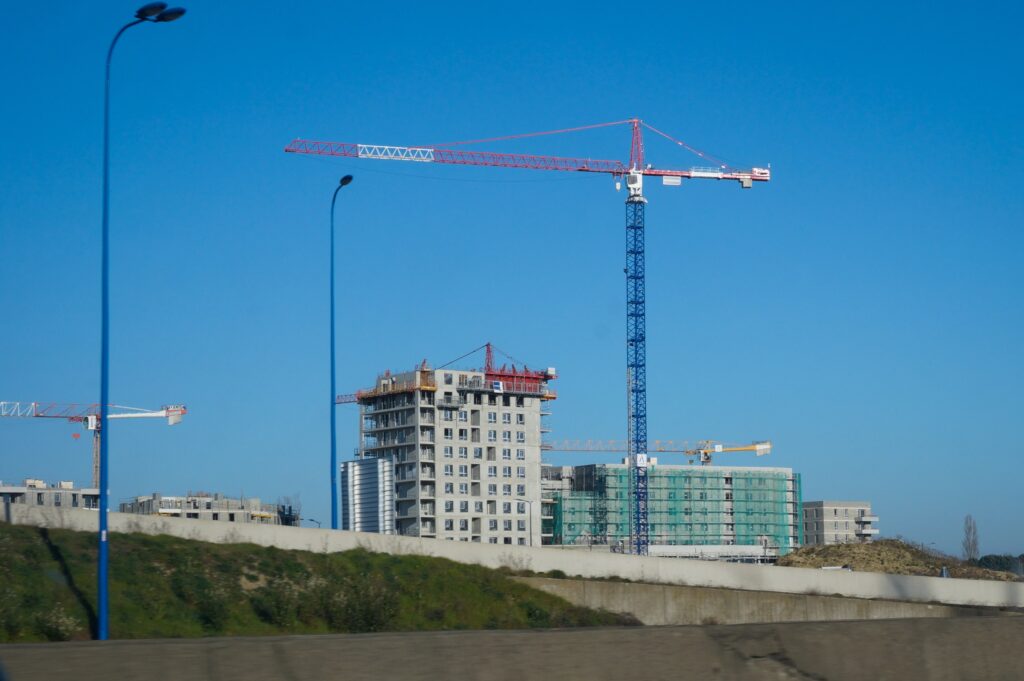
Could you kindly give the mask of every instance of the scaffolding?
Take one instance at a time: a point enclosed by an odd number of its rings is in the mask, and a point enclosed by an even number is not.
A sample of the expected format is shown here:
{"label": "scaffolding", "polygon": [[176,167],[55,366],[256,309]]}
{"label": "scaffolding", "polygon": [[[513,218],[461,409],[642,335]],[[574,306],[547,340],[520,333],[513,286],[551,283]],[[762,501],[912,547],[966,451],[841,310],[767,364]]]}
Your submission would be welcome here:
{"label": "scaffolding", "polygon": [[[803,542],[800,514],[801,495],[799,475],[784,469],[664,466],[652,465],[649,469],[649,528],[651,545],[765,546],[783,555]],[[595,464],[576,467],[572,492],[556,493],[554,497],[553,540],[556,544],[606,544],[615,547],[629,547],[631,515],[629,468],[623,465]]]}

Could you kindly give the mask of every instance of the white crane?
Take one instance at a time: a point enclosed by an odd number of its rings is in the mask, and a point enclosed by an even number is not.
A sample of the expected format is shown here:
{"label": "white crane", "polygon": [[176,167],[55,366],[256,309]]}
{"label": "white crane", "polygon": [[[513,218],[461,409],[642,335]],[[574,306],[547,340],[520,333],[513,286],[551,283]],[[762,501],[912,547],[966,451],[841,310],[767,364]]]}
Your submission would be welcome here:
{"label": "white crane", "polygon": [[[82,423],[93,435],[92,488],[99,488],[99,457],[101,437],[99,404],[68,404],[45,402],[8,402],[0,401],[0,417],[29,418],[44,418],[63,419],[71,422]],[[187,412],[185,405],[167,405],[158,410],[154,410],[114,405],[108,405],[107,419],[166,418],[168,425],[177,425]]]}

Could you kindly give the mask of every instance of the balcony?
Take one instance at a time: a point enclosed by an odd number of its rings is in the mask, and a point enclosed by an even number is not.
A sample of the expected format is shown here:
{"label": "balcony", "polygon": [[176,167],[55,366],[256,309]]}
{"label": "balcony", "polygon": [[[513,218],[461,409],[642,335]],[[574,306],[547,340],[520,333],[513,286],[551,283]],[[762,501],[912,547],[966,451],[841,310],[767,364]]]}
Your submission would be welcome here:
{"label": "balcony", "polygon": [[876,528],[860,527],[855,530],[855,536],[868,536],[877,535],[880,531]]}
{"label": "balcony", "polygon": [[874,523],[879,522],[879,517],[876,515],[870,514],[862,515],[855,519],[855,522],[860,523]]}

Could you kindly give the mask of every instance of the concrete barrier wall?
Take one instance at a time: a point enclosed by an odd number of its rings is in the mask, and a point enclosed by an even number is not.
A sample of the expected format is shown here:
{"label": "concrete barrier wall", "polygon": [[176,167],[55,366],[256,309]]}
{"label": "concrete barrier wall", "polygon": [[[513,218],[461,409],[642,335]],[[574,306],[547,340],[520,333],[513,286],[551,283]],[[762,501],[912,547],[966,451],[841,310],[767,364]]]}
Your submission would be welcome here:
{"label": "concrete barrier wall", "polygon": [[[243,524],[111,513],[109,517],[110,531],[162,534],[218,543],[250,543],[278,548],[319,552],[337,552],[361,547],[376,552],[435,556],[488,567],[543,572],[555,570],[583,578],[616,578],[648,583],[684,585],[773,592],[999,607],[1024,607],[1024,583],[920,577],[752,565],[565,550],[550,548],[480,544],[317,529]],[[96,511],[13,505],[12,523],[87,531],[97,530]]]}
{"label": "concrete barrier wall", "polygon": [[645,625],[741,624],[788,622],[988,616],[1001,614],[996,609],[909,602],[715,588],[532,577],[515,577],[517,581],[559,597],[576,605],[633,615]]}
{"label": "concrete barrier wall", "polygon": [[572,679],[595,681],[705,679],[759,681],[786,679],[814,679],[834,681],[984,681],[1022,678],[1018,649],[1024,637],[1024,618],[971,618],[728,626],[404,633],[384,634],[0,645],[0,660],[11,681],[86,681],[184,679],[191,681],[365,681],[383,679],[485,681],[546,681]]}

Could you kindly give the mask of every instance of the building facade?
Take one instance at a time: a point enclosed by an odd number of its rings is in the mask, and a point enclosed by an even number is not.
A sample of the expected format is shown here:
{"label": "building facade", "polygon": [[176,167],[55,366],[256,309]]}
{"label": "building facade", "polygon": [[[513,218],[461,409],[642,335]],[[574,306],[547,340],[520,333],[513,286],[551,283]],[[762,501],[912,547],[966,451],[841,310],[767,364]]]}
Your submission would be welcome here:
{"label": "building facade", "polygon": [[[648,502],[650,555],[677,556],[764,562],[784,555],[802,544],[800,475],[787,468],[674,465],[661,465],[653,458],[648,470]],[[592,464],[572,467],[570,483],[558,486],[549,482],[551,518],[544,527],[550,531],[551,543],[563,545],[608,545],[614,550],[629,551],[632,515],[629,467],[625,464]]]}
{"label": "building facade", "polygon": [[425,363],[413,371],[395,375],[386,372],[379,376],[373,388],[356,393],[360,409],[360,459],[383,458],[393,464],[394,527],[395,534],[498,544],[539,545],[541,530],[540,468],[542,424],[548,402],[556,397],[547,383],[557,377],[553,368],[541,371],[493,366],[489,347],[484,370],[429,369]]}
{"label": "building facade", "polygon": [[341,463],[341,529],[350,531],[395,534],[394,475],[394,465],[389,458],[371,457]]}
{"label": "building facade", "polygon": [[47,484],[44,480],[26,479],[19,485],[9,485],[0,481],[0,505],[23,504],[37,506],[60,508],[80,508],[96,510],[99,508],[99,490],[95,488],[79,488],[71,481],[61,481],[55,484]]}
{"label": "building facade", "polygon": [[146,496],[138,496],[119,504],[119,512],[145,515],[225,522],[252,523],[272,525],[299,526],[301,518],[298,511],[291,504],[265,504],[258,498],[230,498],[218,493],[195,492],[182,496],[165,496],[159,493]]}
{"label": "building facade", "polygon": [[803,522],[806,545],[811,546],[846,543],[863,543],[872,541],[879,531],[875,526],[880,520],[872,511],[870,501],[845,501],[823,500],[803,502]]}

